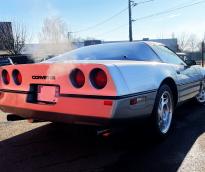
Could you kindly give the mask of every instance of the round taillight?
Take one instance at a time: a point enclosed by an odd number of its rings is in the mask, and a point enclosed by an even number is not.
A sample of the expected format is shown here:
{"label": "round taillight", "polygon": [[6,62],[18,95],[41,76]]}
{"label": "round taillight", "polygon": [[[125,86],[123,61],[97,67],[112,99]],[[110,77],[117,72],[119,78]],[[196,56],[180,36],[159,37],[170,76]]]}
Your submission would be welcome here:
{"label": "round taillight", "polygon": [[90,76],[90,80],[92,84],[95,88],[100,89],[104,88],[107,84],[107,76],[105,72],[101,69],[94,69],[93,71],[92,69]]}
{"label": "round taillight", "polygon": [[83,86],[85,83],[85,77],[83,73],[80,69],[75,69],[71,72],[70,77],[71,83],[72,83],[74,87],[79,88],[83,87]]}
{"label": "round taillight", "polygon": [[21,85],[22,81],[22,77],[21,73],[17,70],[15,68],[15,71],[14,69],[12,73],[13,79],[16,85]]}
{"label": "round taillight", "polygon": [[10,82],[10,76],[7,70],[3,70],[2,73],[2,77],[4,84],[8,85]]}

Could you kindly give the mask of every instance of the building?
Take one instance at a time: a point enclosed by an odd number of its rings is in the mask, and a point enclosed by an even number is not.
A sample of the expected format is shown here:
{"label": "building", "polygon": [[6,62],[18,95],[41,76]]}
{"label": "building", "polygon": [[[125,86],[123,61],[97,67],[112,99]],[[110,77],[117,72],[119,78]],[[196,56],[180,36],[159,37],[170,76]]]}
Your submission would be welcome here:
{"label": "building", "polygon": [[84,42],[84,46],[94,45],[98,44],[102,44],[102,40],[85,40]]}

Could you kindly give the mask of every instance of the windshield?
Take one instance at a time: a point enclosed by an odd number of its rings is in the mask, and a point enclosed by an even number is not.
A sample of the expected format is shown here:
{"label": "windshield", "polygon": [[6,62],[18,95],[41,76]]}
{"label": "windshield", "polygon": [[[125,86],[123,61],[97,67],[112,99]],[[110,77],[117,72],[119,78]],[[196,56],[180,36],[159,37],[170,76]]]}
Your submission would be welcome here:
{"label": "windshield", "polygon": [[54,61],[80,60],[125,60],[148,61],[160,61],[158,57],[150,47],[146,44],[142,42],[138,42],[140,43],[126,43],[104,44],[92,46],[90,46],[74,50],[70,52],[60,55],[46,61],[56,62]]}

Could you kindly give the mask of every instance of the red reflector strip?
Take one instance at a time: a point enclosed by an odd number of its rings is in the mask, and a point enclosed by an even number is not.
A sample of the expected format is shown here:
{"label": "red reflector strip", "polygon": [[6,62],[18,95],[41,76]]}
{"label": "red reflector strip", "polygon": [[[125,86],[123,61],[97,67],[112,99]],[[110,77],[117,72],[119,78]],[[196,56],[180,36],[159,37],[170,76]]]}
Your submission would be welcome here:
{"label": "red reflector strip", "polygon": [[113,101],[104,101],[104,105],[111,106],[113,105]]}

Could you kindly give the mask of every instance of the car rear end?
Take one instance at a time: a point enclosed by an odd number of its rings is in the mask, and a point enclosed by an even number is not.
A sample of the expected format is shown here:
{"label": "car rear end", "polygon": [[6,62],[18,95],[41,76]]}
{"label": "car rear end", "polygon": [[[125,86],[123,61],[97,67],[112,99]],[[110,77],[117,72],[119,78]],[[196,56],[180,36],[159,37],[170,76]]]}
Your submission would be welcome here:
{"label": "car rear end", "polygon": [[5,67],[1,67],[0,100],[0,108],[5,112],[15,114],[28,119],[33,119],[53,121],[73,123],[80,123],[96,125],[101,125],[101,123],[107,122],[112,118],[116,102],[114,98],[117,94],[116,87],[106,66],[102,64],[45,64],[40,64],[18,65],[13,65]]}
{"label": "car rear end", "polygon": [[139,63],[116,61],[103,61],[99,62],[93,61],[86,62],[76,61],[78,62],[60,63],[46,63],[22,65],[13,65],[0,68],[1,81],[0,84],[0,108],[5,112],[17,115],[24,118],[57,122],[73,123],[78,124],[101,125],[108,125],[114,122],[127,123],[127,121],[131,121],[135,118],[148,117],[152,111],[157,91],[156,89],[149,89],[150,85],[146,83],[146,78],[138,72],[141,71],[148,71],[144,69],[145,63]]}

